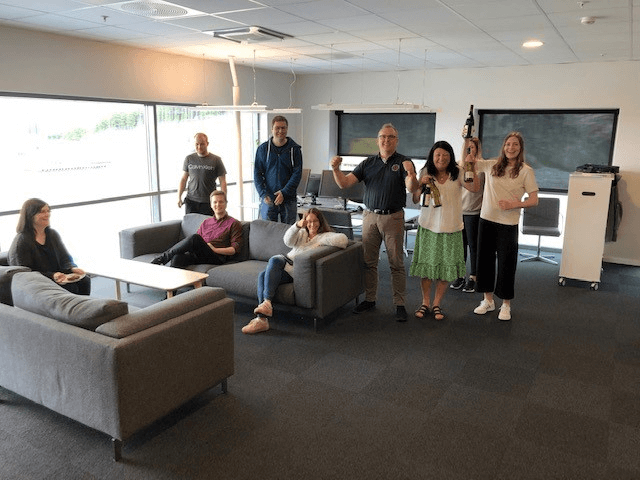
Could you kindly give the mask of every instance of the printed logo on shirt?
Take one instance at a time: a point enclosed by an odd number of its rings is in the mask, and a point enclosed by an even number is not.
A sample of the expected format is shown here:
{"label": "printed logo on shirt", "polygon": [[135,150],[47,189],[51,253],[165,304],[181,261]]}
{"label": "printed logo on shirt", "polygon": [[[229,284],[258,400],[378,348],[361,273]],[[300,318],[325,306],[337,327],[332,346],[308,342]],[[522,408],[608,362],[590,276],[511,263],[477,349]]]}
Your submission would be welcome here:
{"label": "printed logo on shirt", "polygon": [[393,166],[392,164],[392,168],[391,166],[393,172],[398,172],[400,167],[399,166],[398,164],[394,164]]}
{"label": "printed logo on shirt", "polygon": [[209,165],[191,165],[191,164],[187,167],[190,169],[200,169],[213,170],[214,168],[213,166]]}

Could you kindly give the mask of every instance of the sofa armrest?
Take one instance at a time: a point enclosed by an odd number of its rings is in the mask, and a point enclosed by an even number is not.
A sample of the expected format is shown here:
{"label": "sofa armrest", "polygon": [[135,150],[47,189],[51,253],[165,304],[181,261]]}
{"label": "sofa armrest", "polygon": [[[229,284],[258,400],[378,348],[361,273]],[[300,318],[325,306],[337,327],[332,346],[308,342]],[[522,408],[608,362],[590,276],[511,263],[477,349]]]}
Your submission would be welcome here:
{"label": "sofa armrest", "polygon": [[119,232],[120,251],[121,258],[128,259],[133,259],[144,254],[157,253],[161,253],[168,249],[178,242],[180,238],[181,228],[181,220],[171,220],[157,223],[134,227],[123,230]]}
{"label": "sofa armrest", "polygon": [[340,250],[338,247],[328,246],[324,246],[299,253],[295,257],[293,279],[296,305],[305,308],[314,308],[316,305],[316,271],[317,269],[316,264],[319,259]]}
{"label": "sofa armrest", "polygon": [[323,318],[332,312],[354,299],[364,292],[364,256],[362,242],[353,242],[345,249],[336,252],[319,259],[316,266],[317,270],[317,278],[316,282],[317,296],[315,308],[319,316]]}

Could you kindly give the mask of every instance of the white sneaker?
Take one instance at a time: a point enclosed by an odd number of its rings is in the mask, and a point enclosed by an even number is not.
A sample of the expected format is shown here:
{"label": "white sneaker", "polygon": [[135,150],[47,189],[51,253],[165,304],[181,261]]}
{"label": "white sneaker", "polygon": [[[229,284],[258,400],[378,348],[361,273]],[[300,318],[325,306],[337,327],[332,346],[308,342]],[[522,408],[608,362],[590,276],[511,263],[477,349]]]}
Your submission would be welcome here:
{"label": "white sneaker", "polygon": [[247,325],[242,328],[242,333],[248,334],[252,334],[261,332],[269,330],[269,323],[267,319],[262,317],[256,317],[250,321]]}
{"label": "white sneaker", "polygon": [[507,321],[511,320],[510,305],[505,304],[503,303],[500,308],[498,319],[503,321]]}
{"label": "white sneaker", "polygon": [[474,309],[474,313],[481,315],[483,315],[487,313],[487,312],[494,311],[495,309],[495,302],[493,301],[490,302],[485,300],[482,300],[479,306]]}

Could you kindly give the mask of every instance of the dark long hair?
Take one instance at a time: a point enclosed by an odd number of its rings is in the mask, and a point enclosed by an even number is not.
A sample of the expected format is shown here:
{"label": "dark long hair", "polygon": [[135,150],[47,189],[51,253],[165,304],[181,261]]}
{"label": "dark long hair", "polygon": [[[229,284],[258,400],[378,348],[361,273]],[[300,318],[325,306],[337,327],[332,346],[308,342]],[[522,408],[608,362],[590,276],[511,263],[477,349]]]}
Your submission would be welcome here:
{"label": "dark long hair", "polygon": [[22,205],[16,230],[19,233],[25,234],[31,237],[35,237],[34,223],[33,220],[35,216],[40,212],[42,208],[48,204],[42,200],[37,198],[32,198],[25,201]]}
{"label": "dark long hair", "polygon": [[498,159],[497,163],[492,167],[492,175],[499,177],[505,176],[504,175],[509,162],[504,152],[507,140],[513,137],[517,138],[520,144],[520,151],[515,164],[511,172],[511,178],[515,178],[518,177],[520,171],[525,163],[524,140],[521,133],[516,131],[512,131],[504,139]]}
{"label": "dark long hair", "polygon": [[[314,214],[318,219],[320,223],[320,228],[319,226],[318,234],[328,232],[333,232],[333,229],[331,228],[323,214],[317,208],[313,207],[308,210],[305,214],[305,219],[308,214]],[[308,228],[307,231],[308,233]]]}
{"label": "dark long hair", "polygon": [[435,150],[439,148],[443,149],[449,153],[450,157],[450,161],[446,169],[450,176],[451,180],[455,181],[458,178],[459,172],[458,166],[455,159],[455,155],[453,149],[449,143],[445,141],[436,141],[432,147],[428,155],[427,162],[420,172],[420,176],[424,176],[425,173],[435,177],[438,172],[433,159]]}

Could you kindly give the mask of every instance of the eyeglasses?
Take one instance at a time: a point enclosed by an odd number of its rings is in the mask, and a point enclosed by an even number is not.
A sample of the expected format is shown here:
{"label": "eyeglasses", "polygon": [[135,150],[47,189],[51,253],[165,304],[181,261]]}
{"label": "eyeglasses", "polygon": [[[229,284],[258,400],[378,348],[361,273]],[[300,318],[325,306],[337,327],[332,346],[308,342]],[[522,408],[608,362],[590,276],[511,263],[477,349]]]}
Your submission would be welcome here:
{"label": "eyeglasses", "polygon": [[393,135],[379,135],[378,138],[382,140],[393,140],[398,138],[397,136]]}

